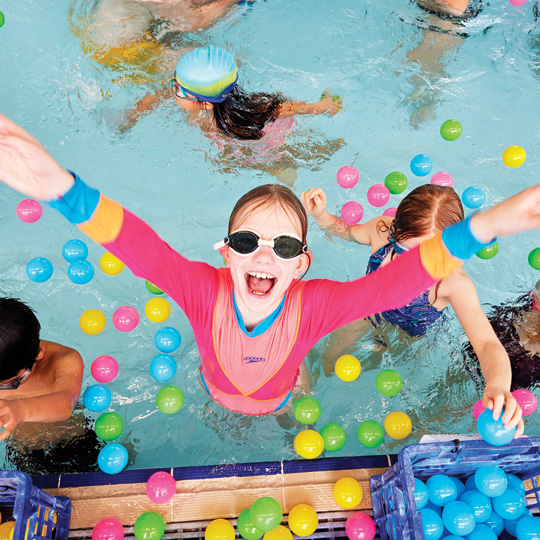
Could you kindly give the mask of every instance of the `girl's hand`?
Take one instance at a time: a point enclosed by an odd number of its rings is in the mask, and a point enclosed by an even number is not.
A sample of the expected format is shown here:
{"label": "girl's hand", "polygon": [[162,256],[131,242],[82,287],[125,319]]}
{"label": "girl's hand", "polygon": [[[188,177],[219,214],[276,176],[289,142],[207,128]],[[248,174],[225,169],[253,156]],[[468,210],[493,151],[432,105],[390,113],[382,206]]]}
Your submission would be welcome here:
{"label": "girl's hand", "polygon": [[301,193],[301,199],[306,209],[306,211],[309,215],[313,216],[315,220],[322,217],[325,213],[326,206],[327,200],[326,196],[324,192],[321,188],[315,188]]}
{"label": "girl's hand", "polygon": [[23,129],[5,116],[0,114],[0,180],[14,189],[26,195],[39,199],[48,201],[58,198],[69,190],[74,182],[72,175],[62,168],[40,143]]}
{"label": "girl's hand", "polygon": [[342,100],[340,96],[336,94],[330,94],[328,90],[325,90],[321,95],[320,102],[321,112],[325,112],[332,116],[338,113],[342,108]]}
{"label": "girl's hand", "polygon": [[509,391],[486,385],[482,402],[482,404],[485,408],[493,411],[493,419],[499,418],[504,407],[504,413],[501,419],[507,429],[517,426],[515,438],[519,437],[523,434],[524,428],[522,417],[522,411],[514,397]]}

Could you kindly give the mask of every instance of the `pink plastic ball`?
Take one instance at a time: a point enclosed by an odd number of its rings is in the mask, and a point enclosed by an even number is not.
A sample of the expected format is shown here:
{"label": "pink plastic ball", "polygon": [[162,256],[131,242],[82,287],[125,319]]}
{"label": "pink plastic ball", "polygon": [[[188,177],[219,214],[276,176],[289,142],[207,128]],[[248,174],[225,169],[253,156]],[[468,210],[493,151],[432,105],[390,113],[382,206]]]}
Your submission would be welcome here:
{"label": "pink plastic ball", "polygon": [[347,165],[340,168],[336,174],[338,184],[343,188],[350,189],[356,185],[359,179],[359,172],[352,166]]}
{"label": "pink plastic ball", "polygon": [[158,504],[163,504],[169,502],[174,496],[176,492],[176,483],[172,475],[164,471],[160,471],[153,474],[148,480],[146,486],[146,492],[151,501]]}
{"label": "pink plastic ball", "polygon": [[472,411],[472,413],[476,420],[477,420],[480,415],[485,409],[482,404],[482,399],[479,399],[474,405]]}
{"label": "pink plastic ball", "polygon": [[122,524],[117,519],[111,518],[105,518],[97,523],[92,532],[92,540],[122,540],[124,536],[124,530]]}
{"label": "pink plastic ball", "polygon": [[390,217],[395,218],[397,209],[396,207],[389,207],[383,212],[383,216],[387,216]]}
{"label": "pink plastic ball", "polygon": [[436,172],[432,177],[430,183],[436,185],[448,187],[453,187],[453,177],[449,173],[445,172]]}
{"label": "pink plastic ball", "polygon": [[349,540],[371,540],[375,537],[376,529],[375,524],[372,518],[368,515],[362,512],[356,512],[351,514],[347,520],[345,526],[346,533]]}
{"label": "pink plastic ball", "polygon": [[341,217],[346,224],[352,225],[358,223],[362,219],[364,212],[363,208],[361,204],[355,201],[349,201],[342,206],[341,213]]}
{"label": "pink plastic ball", "polygon": [[41,218],[43,210],[41,205],[38,201],[31,199],[25,199],[18,204],[16,208],[16,214],[20,220],[26,223],[33,223],[37,221]]}
{"label": "pink plastic ball", "polygon": [[102,383],[107,383],[113,381],[117,375],[119,370],[118,363],[113,357],[106,355],[98,356],[92,363],[91,368],[91,373],[95,380]]}
{"label": "pink plastic ball", "polygon": [[136,309],[131,306],[120,306],[114,313],[112,318],[113,324],[117,330],[124,332],[128,332],[134,329],[138,325],[139,321],[139,315]]}
{"label": "pink plastic ball", "polygon": [[515,6],[520,6],[526,3],[527,0],[510,0],[510,3]]}
{"label": "pink plastic ball", "polygon": [[526,389],[518,389],[514,391],[513,390],[512,394],[520,406],[522,410],[522,415],[527,416],[531,414],[536,411],[537,407],[537,398],[533,393]]}
{"label": "pink plastic ball", "polygon": [[381,184],[377,184],[370,187],[367,193],[367,199],[370,204],[376,207],[381,207],[385,205],[388,201],[390,197],[390,191],[385,185]]}

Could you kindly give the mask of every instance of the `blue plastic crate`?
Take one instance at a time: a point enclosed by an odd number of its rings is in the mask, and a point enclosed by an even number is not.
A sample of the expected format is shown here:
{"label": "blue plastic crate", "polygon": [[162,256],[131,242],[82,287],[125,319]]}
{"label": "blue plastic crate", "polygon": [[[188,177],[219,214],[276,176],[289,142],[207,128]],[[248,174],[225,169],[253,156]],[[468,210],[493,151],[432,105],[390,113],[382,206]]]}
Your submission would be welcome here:
{"label": "blue plastic crate", "polygon": [[13,540],[63,540],[68,539],[71,510],[71,500],[66,497],[55,497],[32,485],[31,477],[22,472],[5,470],[0,472],[0,507],[10,511],[15,522],[13,533]]}
{"label": "blue plastic crate", "polygon": [[370,483],[374,518],[381,540],[424,540],[421,518],[416,506],[414,498],[415,476],[425,482],[433,474],[444,474],[462,479],[469,478],[481,465],[496,465],[506,472],[515,474],[523,480],[531,480],[532,488],[526,490],[528,508],[533,512],[539,513],[540,490],[537,478],[540,474],[540,457],[539,448],[540,438],[522,438],[502,447],[494,447],[482,441],[458,441],[411,445],[402,449],[398,456],[398,461],[383,474],[371,478]]}

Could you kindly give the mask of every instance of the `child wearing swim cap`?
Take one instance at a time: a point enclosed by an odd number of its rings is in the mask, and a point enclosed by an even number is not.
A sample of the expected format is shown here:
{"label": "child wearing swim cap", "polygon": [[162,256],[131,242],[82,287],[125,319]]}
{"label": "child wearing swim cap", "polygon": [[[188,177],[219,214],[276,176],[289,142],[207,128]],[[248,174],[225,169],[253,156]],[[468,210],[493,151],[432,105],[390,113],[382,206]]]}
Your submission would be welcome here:
{"label": "child wearing swim cap", "polygon": [[[366,274],[379,271],[389,263],[444,229],[464,219],[463,207],[459,196],[453,188],[426,184],[413,189],[400,203],[393,218],[382,216],[374,218],[364,224],[350,225],[326,211],[327,199],[323,189],[316,188],[302,193],[302,199],[307,211],[324,231],[349,241],[371,246],[371,255],[368,262]],[[384,320],[396,325],[412,336],[423,336],[431,325],[439,319],[449,304],[453,308],[477,355],[485,378],[484,407],[498,408],[504,403],[507,408],[516,409],[516,403],[510,391],[512,376],[509,357],[495,333],[481,307],[474,284],[460,266],[402,307],[377,314],[372,322],[377,324]],[[333,366],[325,365],[326,374],[333,372]],[[345,340],[356,340],[358,336],[345,336]],[[340,353],[327,355],[335,359]]]}
{"label": "child wearing swim cap", "polygon": [[[404,305],[460,266],[462,262],[498,236],[508,235],[540,226],[540,185],[529,188],[498,205],[444,230],[441,234],[424,241],[372,274],[349,282],[341,282],[323,279],[303,280],[313,258],[307,244],[307,216],[301,202],[289,189],[279,185],[261,185],[242,196],[233,209],[225,237],[214,245],[225,260],[225,267],[214,267],[206,263],[189,260],[174,250],[139,218],[85,183],[76,175],[63,169],[37,140],[6,117],[0,114],[0,177],[4,183],[26,195],[45,200],[89,236],[127,264],[138,277],[147,279],[166,292],[186,314],[191,324],[201,357],[201,378],[212,398],[228,409],[248,415],[265,415],[277,410],[288,401],[297,380],[299,366],[315,343],[329,332],[354,320]],[[509,426],[518,425],[520,411],[509,402],[502,420]],[[497,400],[493,409],[500,412],[503,403]],[[407,281],[399,279],[407,271]],[[517,434],[523,429],[519,423]]]}

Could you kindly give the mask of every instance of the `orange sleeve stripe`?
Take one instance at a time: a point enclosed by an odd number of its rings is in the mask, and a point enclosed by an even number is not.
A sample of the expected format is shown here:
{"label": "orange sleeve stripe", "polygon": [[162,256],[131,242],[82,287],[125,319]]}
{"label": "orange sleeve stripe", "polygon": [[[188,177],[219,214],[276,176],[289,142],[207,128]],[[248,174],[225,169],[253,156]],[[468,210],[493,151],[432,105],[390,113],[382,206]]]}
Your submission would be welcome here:
{"label": "orange sleeve stripe", "polygon": [[84,222],[77,227],[96,242],[103,245],[109,243],[114,242],[118,236],[122,227],[124,214],[122,206],[117,202],[112,200],[101,194],[98,204],[90,220]]}
{"label": "orange sleeve stripe", "polygon": [[461,266],[463,261],[452,256],[444,244],[441,238],[442,232],[427,240],[423,241],[420,245],[420,256],[422,264],[427,272],[434,278],[438,279],[442,279]]}

